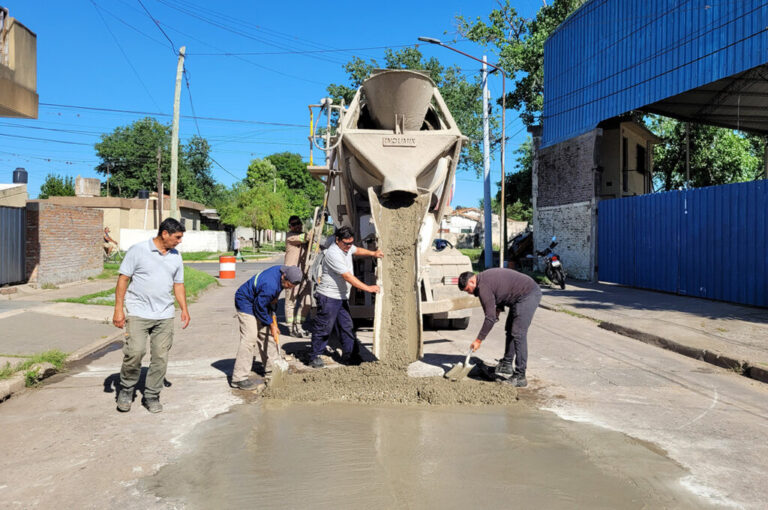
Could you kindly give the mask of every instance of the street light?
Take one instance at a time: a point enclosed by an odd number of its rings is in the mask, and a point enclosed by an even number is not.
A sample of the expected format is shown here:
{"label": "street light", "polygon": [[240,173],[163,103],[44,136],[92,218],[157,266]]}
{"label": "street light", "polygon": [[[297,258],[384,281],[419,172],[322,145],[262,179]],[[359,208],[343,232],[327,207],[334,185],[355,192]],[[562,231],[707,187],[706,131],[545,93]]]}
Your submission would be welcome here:
{"label": "street light", "polygon": [[[504,267],[504,255],[506,247],[506,222],[505,199],[505,149],[506,141],[505,130],[506,128],[505,115],[506,110],[505,105],[506,94],[505,89],[505,84],[506,76],[503,70],[497,65],[492,64],[445,44],[438,39],[429,37],[418,37],[419,41],[438,45],[489,66],[495,71],[498,71],[502,77],[502,132],[501,155],[501,199],[500,224],[502,245],[500,249],[500,267]],[[486,207],[490,207],[490,202]]]}

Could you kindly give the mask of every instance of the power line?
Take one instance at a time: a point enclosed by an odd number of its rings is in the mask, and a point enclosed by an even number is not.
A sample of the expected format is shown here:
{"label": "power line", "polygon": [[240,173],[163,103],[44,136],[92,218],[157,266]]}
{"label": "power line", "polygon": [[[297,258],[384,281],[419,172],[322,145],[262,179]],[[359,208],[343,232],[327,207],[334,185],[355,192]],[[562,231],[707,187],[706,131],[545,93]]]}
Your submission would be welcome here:
{"label": "power line", "polygon": [[411,47],[419,44],[405,44],[403,45],[396,45],[354,48],[334,49],[304,50],[295,50],[276,52],[199,52],[189,53],[186,55],[201,56],[256,56],[279,55],[307,54],[344,52],[374,50]]}
{"label": "power line", "polygon": [[[56,108],[65,108],[114,113],[122,113],[140,115],[146,115],[167,117],[171,117],[171,114],[131,110],[105,108],[75,105],[70,105],[50,103],[41,103],[38,104],[41,106]],[[224,118],[204,117],[198,117],[183,115],[181,117],[185,118],[211,121],[265,125],[287,127],[307,129],[307,125],[274,122]]]}
{"label": "power line", "polygon": [[0,133],[0,136],[32,140],[45,141],[57,143],[86,146],[93,146],[93,144],[78,142],[60,140],[44,138],[24,136],[20,135],[15,135]]}
{"label": "power line", "polygon": [[90,0],[90,1],[103,23],[105,27],[112,37],[126,61],[145,90],[152,101],[156,108],[160,108],[136,69],[131,62],[121,45],[118,39],[112,31],[94,1],[95,0]]}
{"label": "power line", "polygon": [[141,0],[137,0],[138,2],[152,21],[166,38],[171,45],[174,55],[179,54],[173,42],[167,34],[160,25],[158,21],[153,17],[149,11],[145,6]]}
{"label": "power line", "polygon": [[164,47],[168,46],[161,41],[152,37],[136,27],[128,23],[124,20],[118,16],[102,6],[97,6],[97,8],[104,12],[119,22],[146,38]]}

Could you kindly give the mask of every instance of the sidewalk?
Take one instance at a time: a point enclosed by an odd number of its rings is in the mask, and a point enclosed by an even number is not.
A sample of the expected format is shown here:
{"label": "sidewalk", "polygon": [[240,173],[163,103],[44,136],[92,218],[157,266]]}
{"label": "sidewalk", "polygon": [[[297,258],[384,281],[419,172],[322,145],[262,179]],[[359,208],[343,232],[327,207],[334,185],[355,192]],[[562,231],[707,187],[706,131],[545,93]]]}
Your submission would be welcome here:
{"label": "sidewalk", "polygon": [[714,301],[606,284],[595,284],[584,282],[573,283],[569,281],[566,290],[545,289],[541,304],[545,308],[581,316],[598,322],[600,327],[651,344],[722,367],[734,370],[744,376],[768,383],[768,310]]}

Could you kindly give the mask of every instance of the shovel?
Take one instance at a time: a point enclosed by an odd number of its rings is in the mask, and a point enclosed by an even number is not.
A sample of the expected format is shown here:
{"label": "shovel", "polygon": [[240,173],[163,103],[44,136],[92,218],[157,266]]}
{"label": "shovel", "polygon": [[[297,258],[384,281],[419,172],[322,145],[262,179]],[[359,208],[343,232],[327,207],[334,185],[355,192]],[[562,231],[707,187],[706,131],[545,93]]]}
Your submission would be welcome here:
{"label": "shovel", "polygon": [[449,370],[444,374],[444,377],[453,381],[460,381],[465,378],[474,367],[475,365],[469,363],[470,357],[473,352],[470,346],[470,348],[463,363],[457,363]]}
{"label": "shovel", "polygon": [[[272,377],[269,385],[274,385],[280,381],[282,377],[283,373],[287,372],[289,368],[289,364],[283,357],[279,342],[279,334],[274,336],[274,339],[279,357],[279,359],[273,361],[273,366]],[[272,319],[276,322],[276,317],[273,313]]]}

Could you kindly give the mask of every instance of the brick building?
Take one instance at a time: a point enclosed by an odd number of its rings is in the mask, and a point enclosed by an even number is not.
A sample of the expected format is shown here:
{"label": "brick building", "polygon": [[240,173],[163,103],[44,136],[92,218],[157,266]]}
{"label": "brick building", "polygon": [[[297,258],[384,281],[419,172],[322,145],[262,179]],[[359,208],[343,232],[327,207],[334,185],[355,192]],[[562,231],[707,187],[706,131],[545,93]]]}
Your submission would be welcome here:
{"label": "brick building", "polygon": [[101,274],[103,267],[102,233],[103,212],[95,209],[59,206],[42,201],[29,201],[26,207],[27,228],[26,233],[26,273],[28,281],[39,285],[64,283],[81,280]]}
{"label": "brick building", "polygon": [[652,160],[651,155],[658,138],[637,122],[624,118],[614,118],[583,134],[541,149],[541,128],[532,129],[534,141],[533,181],[532,185],[534,214],[534,251],[546,249],[554,235],[558,240],[557,251],[562,257],[569,276],[579,279],[594,280],[596,276],[597,222],[597,205],[599,200],[644,194],[651,192]]}

